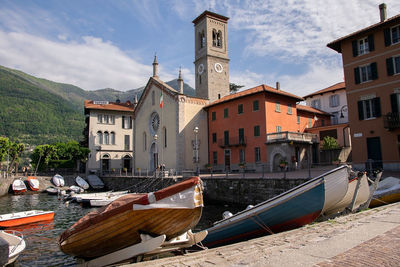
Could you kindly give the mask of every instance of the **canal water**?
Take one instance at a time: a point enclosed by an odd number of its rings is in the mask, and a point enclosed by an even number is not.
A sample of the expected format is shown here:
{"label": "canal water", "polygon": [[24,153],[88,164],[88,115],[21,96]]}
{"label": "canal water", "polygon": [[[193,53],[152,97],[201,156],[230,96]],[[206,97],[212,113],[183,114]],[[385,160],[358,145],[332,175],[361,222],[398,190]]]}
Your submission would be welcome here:
{"label": "canal water", "polygon": [[[18,258],[15,266],[76,266],[76,260],[74,257],[67,255],[60,251],[57,241],[59,236],[62,232],[87,213],[94,209],[92,208],[84,208],[76,203],[71,203],[67,205],[55,195],[49,195],[45,193],[39,194],[11,195],[0,197],[0,215],[3,214],[31,210],[51,210],[55,212],[54,220],[50,222],[44,222],[26,225],[7,229],[17,230],[23,233],[27,246],[25,250]],[[224,205],[206,205],[203,210],[203,214],[201,220],[194,230],[194,232],[205,229],[210,226],[216,221],[221,219],[221,216],[224,211],[229,210],[233,213],[239,211],[242,207],[231,207]]]}

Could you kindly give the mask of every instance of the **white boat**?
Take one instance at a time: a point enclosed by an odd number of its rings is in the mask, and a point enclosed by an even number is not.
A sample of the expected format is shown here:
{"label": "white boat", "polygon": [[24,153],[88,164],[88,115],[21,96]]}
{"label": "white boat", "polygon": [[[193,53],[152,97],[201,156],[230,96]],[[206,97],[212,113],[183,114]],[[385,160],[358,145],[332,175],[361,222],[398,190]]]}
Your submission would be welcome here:
{"label": "white boat", "polygon": [[27,181],[29,186],[32,191],[38,191],[40,187],[40,183],[38,179],[36,177],[32,176],[28,176]]}
{"label": "white boat", "polygon": [[73,185],[69,187],[69,190],[75,193],[83,193],[84,191],[84,189],[78,186],[74,185]]}
{"label": "white boat", "polygon": [[[330,215],[344,211],[347,206],[353,210],[351,211],[355,210],[367,201],[370,193],[369,189],[367,176],[365,174],[361,177],[357,177],[349,181],[348,189],[344,198],[335,205],[330,208],[325,210],[324,215]],[[360,178],[360,183],[358,191],[356,193],[358,181]],[[348,206],[354,201],[353,208]],[[354,198],[354,194],[357,194],[355,201]]]}
{"label": "white boat", "polygon": [[54,216],[54,211],[32,210],[28,210],[30,211],[15,212],[17,213],[1,214],[0,217],[0,227],[13,227],[26,224],[33,223],[41,221],[48,221],[53,220]]}
{"label": "white boat", "polygon": [[90,199],[89,202],[91,207],[100,207],[108,205],[108,204],[122,196],[123,195],[115,195],[117,196],[106,197],[108,198],[94,199]]}
{"label": "white boat", "polygon": [[11,264],[16,261],[16,260],[21,253],[25,250],[26,246],[25,240],[24,239],[22,233],[16,231],[6,230],[1,230],[0,233],[0,238],[4,240],[4,241],[8,243],[8,261],[5,265]]}
{"label": "white boat", "polygon": [[348,183],[349,185],[348,179],[350,171],[350,167],[343,165],[331,171],[324,175],[325,181],[325,199],[324,206],[321,213],[323,213],[327,210],[329,210],[342,200],[345,196],[348,190]]}
{"label": "white boat", "polygon": [[373,198],[369,206],[371,208],[395,202],[400,201],[400,179],[395,177],[387,177],[379,182],[378,186],[376,190],[373,194]]}
{"label": "white boat", "polygon": [[17,179],[13,181],[12,185],[12,189],[15,195],[16,194],[21,194],[25,192],[26,190],[27,192],[27,188],[24,182],[20,179]]}
{"label": "white boat", "polygon": [[88,182],[93,189],[100,189],[104,188],[104,184],[102,180],[96,175],[92,174],[89,174],[87,178]]}
{"label": "white boat", "polygon": [[58,174],[57,174],[52,177],[52,181],[55,186],[60,187],[64,186],[65,182],[63,176],[62,176]]}
{"label": "white boat", "polygon": [[85,190],[87,190],[89,188],[89,184],[82,178],[83,177],[77,176],[75,180],[78,186],[84,189]]}
{"label": "white boat", "polygon": [[[118,191],[114,192],[110,191],[108,192],[93,193],[81,194],[77,194],[71,195],[72,200],[74,200],[79,203],[80,203],[85,206],[91,206],[91,201],[95,206],[101,205],[102,200],[104,204],[106,200],[114,200],[123,195],[125,195],[129,193],[129,191]],[[98,200],[98,204],[97,202],[92,200]]]}

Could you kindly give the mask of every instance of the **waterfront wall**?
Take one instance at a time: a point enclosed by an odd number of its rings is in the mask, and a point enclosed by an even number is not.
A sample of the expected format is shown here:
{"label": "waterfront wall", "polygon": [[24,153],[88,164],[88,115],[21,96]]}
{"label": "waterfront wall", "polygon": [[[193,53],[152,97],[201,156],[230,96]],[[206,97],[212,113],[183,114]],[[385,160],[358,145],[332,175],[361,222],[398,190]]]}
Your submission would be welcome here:
{"label": "waterfront wall", "polygon": [[[243,179],[239,178],[203,178],[204,188],[204,196],[206,203],[220,202],[227,203],[232,203],[246,205],[254,205],[275,196],[299,185],[308,180],[306,179],[285,179],[281,178],[277,179],[251,179],[247,178]],[[103,182],[108,190],[113,190],[117,191],[130,189],[137,192],[151,192],[166,187],[175,183],[181,179],[176,180],[169,178],[162,179],[158,178],[118,177],[102,177]]]}

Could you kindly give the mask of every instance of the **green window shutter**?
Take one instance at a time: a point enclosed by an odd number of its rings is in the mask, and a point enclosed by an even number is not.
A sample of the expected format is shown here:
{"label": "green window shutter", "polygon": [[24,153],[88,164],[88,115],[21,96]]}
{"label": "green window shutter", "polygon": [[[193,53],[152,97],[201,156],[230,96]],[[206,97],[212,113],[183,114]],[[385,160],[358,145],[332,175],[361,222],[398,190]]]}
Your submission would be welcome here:
{"label": "green window shutter", "polygon": [[369,51],[374,51],[374,39],[372,34],[368,36],[368,41]]}
{"label": "green window shutter", "polygon": [[397,94],[391,94],[390,96],[391,104],[392,112],[394,113],[398,113],[399,111],[398,103],[397,98]]}
{"label": "green window shutter", "polygon": [[360,84],[360,71],[359,67],[355,68],[354,67],[354,72],[355,84]]}
{"label": "green window shutter", "polygon": [[359,41],[356,40],[352,41],[352,45],[353,57],[359,56],[358,55],[358,42]]}
{"label": "green window shutter", "polygon": [[390,28],[386,28],[385,30],[384,28],[384,39],[385,45],[386,47],[390,45],[391,45],[391,37]]}
{"label": "green window shutter", "polygon": [[378,63],[375,62],[371,63],[371,67],[372,79],[374,80],[378,79],[377,64]]}
{"label": "green window shutter", "polygon": [[394,75],[394,71],[393,58],[391,57],[386,59],[387,74],[390,76]]}
{"label": "green window shutter", "polygon": [[363,101],[358,101],[358,110],[359,120],[364,120],[363,104]]}

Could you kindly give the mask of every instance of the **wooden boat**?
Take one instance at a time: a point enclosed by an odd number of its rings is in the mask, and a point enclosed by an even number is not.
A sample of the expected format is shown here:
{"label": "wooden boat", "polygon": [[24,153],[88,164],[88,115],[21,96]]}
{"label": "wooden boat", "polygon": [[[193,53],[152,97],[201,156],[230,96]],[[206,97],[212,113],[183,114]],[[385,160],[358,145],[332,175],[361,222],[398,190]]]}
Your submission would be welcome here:
{"label": "wooden boat", "polygon": [[58,174],[57,174],[52,177],[52,181],[55,186],[60,187],[64,186],[65,182],[63,176],[62,176]]}
{"label": "wooden boat", "polygon": [[84,189],[85,190],[89,189],[89,185],[82,177],[78,176],[77,176],[75,180],[78,186]]}
{"label": "wooden boat", "polygon": [[32,176],[28,176],[27,181],[29,186],[32,191],[38,191],[40,189],[40,185],[39,181],[36,177]]}
{"label": "wooden boat", "polygon": [[[232,215],[230,214],[207,229],[208,234],[202,243],[207,246],[212,247],[233,243],[265,235],[292,229],[299,227],[312,222],[318,217],[325,208],[340,201],[346,193],[347,188],[342,186],[343,182],[348,180],[347,166],[341,166],[306,182],[284,193],[263,202],[257,205],[248,207],[247,209]],[[345,192],[338,192],[330,187],[338,185]],[[335,191],[338,196],[330,195]]]}
{"label": "wooden boat", "polygon": [[360,183],[359,187],[354,204],[351,210],[356,210],[359,206],[368,201],[370,190],[369,192],[368,180],[365,174],[360,177],[357,177],[349,181],[348,189],[344,198],[335,205],[328,209],[324,210],[324,215],[328,216],[337,213],[344,211],[346,207],[349,207],[353,201],[353,199],[357,189],[358,180],[360,179]]}
{"label": "wooden boat", "polygon": [[16,194],[21,194],[27,191],[27,188],[24,182],[24,181],[21,180],[23,179],[17,179],[13,181],[12,185],[12,189],[15,195]]}
{"label": "wooden boat", "polygon": [[88,175],[87,179],[90,186],[94,189],[100,189],[104,188],[104,184],[102,180],[96,175],[92,174],[91,174],[89,175]]}
{"label": "wooden boat", "polygon": [[53,220],[54,216],[54,211],[32,210],[28,211],[19,212],[15,213],[5,214],[0,215],[0,227],[11,227],[42,221],[46,221]]}
{"label": "wooden boat", "polygon": [[8,265],[14,263],[20,254],[25,250],[26,246],[26,244],[23,236],[22,233],[15,231],[5,230],[1,230],[0,233],[0,239],[4,240],[8,245],[7,252],[8,250],[8,259],[5,265]]}
{"label": "wooden boat", "polygon": [[57,195],[59,193],[59,189],[58,189],[54,187],[50,186],[51,187],[46,188],[46,192],[51,195]]}
{"label": "wooden boat", "polygon": [[373,198],[370,203],[369,207],[371,208],[376,207],[383,205],[400,201],[400,179],[395,177],[388,177],[380,181],[376,190],[373,194]]}
{"label": "wooden boat", "polygon": [[83,217],[60,235],[59,242],[60,248],[64,253],[87,259],[98,257],[114,252],[141,242],[140,233],[146,233],[153,236],[166,235],[167,240],[173,238],[193,228],[198,222],[201,216],[203,204],[202,195],[202,184],[199,177],[194,177],[184,181],[155,192],[142,195],[129,194],[121,197],[104,207],[89,213]]}

